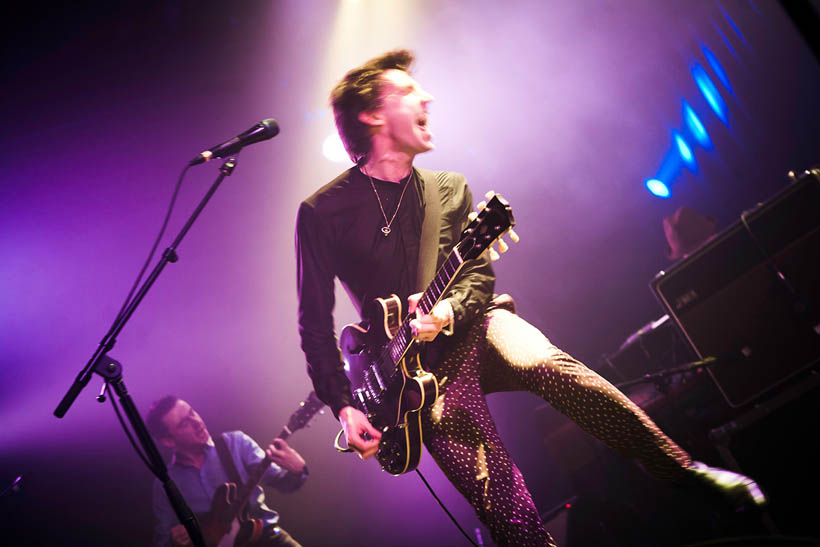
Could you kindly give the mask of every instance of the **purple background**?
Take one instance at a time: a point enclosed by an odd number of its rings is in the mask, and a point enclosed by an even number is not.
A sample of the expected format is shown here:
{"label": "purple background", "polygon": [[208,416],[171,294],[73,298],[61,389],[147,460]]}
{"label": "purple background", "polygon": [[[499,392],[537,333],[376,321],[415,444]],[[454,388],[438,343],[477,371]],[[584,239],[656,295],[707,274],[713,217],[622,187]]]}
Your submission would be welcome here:
{"label": "purple background", "polygon": [[[476,197],[493,188],[512,203],[522,241],[497,265],[498,289],[516,296],[520,314],[593,368],[640,326],[663,314],[648,288],[649,279],[669,264],[661,220],[683,204],[716,218],[721,229],[787,185],[786,172],[818,163],[820,68],[776,2],[726,1],[404,2],[283,0],[272,2],[206,3],[179,1],[136,6],[53,7],[5,22],[0,218],[0,490],[22,473],[22,492],[0,500],[2,525],[39,539],[44,518],[61,541],[91,544],[145,544],[150,536],[150,475],[132,451],[111,410],[93,401],[102,381],[96,376],[61,421],[51,413],[110,325],[154,240],[180,170],[193,155],[271,116],[283,129],[275,140],[249,147],[179,248],[180,262],[167,266],[110,353],[125,366],[124,380],[141,412],[167,392],[191,401],[214,431],[241,428],[262,442],[276,434],[310,388],[297,335],[293,227],[298,203],[348,165],[325,160],[320,144],[333,129],[326,93],[347,68],[395,46],[417,52],[416,78],[434,95],[430,123],[437,149],[417,159],[418,166],[466,173]],[[291,440],[310,464],[311,478],[299,493],[269,495],[286,528],[305,545],[460,545],[463,540],[414,475],[395,478],[331,447],[338,425],[326,412]],[[572,494],[561,469],[548,458],[534,411],[544,403],[528,393],[490,396],[502,436],[525,474],[540,509],[546,511]],[[682,170],[672,183],[672,199],[656,199],[642,186],[667,156],[672,128],[682,128],[681,99],[693,105],[713,140],[713,149],[694,148],[699,171]],[[218,162],[189,170],[162,248],[167,247],[216,175]],[[420,468],[467,531],[480,526],[469,508],[426,456]],[[728,105],[725,125],[710,110],[689,73],[694,61],[706,67]],[[701,44],[715,53],[729,77],[731,93],[718,82],[702,55]],[[354,320],[354,311],[340,292],[337,326]]]}

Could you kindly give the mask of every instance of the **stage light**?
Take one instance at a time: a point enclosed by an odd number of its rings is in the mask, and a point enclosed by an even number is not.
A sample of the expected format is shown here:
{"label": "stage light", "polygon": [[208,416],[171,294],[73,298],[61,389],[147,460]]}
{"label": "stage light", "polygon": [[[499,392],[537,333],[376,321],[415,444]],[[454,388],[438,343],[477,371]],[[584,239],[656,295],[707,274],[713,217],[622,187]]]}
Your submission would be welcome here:
{"label": "stage light", "polygon": [[699,118],[687,101],[683,100],[683,115],[686,125],[696,142],[705,148],[711,148],[711,140],[704,126]]}
{"label": "stage light", "polygon": [[713,25],[721,38],[721,39],[728,49],[732,54],[735,58],[739,60],[740,58],[738,54],[726,36],[717,23],[713,21]]}
{"label": "stage light", "polygon": [[696,162],[692,150],[684,138],[678,132],[673,132],[673,140],[682,160],[691,169],[696,169]]}
{"label": "stage light", "polygon": [[717,5],[725,17],[729,24],[744,44],[748,47],[748,43],[738,27],[734,21],[720,4]]}
{"label": "stage light", "polygon": [[326,137],[323,142],[322,148],[323,154],[328,160],[337,163],[349,162],[350,159],[338,134],[334,132]]}
{"label": "stage light", "polygon": [[702,46],[702,50],[710,66],[715,74],[730,94],[734,94],[732,88],[724,69],[715,56],[706,46]]}
{"label": "stage light", "polygon": [[665,198],[670,198],[671,193],[667,185],[662,181],[658,179],[652,178],[654,179],[646,179],[645,184],[646,188],[654,195],[658,197]]}
{"label": "stage light", "polygon": [[699,63],[695,63],[692,69],[692,75],[699,89],[710,106],[717,116],[725,123],[727,123],[726,103],[724,101],[718,90],[704,69]]}

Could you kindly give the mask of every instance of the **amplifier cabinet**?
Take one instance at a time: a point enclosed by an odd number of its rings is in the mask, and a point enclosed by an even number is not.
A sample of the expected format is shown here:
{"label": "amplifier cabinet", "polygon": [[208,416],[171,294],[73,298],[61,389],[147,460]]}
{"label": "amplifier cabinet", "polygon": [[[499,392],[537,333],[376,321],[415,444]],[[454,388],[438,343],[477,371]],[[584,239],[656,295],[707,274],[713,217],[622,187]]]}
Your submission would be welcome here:
{"label": "amplifier cabinet", "polygon": [[807,173],[768,201],[743,214],[737,222],[718,234],[693,253],[657,275],[650,283],[651,289],[700,359],[716,357],[717,363],[709,368],[709,372],[727,402],[734,408],[748,403],[820,360],[820,196],[820,171]]}

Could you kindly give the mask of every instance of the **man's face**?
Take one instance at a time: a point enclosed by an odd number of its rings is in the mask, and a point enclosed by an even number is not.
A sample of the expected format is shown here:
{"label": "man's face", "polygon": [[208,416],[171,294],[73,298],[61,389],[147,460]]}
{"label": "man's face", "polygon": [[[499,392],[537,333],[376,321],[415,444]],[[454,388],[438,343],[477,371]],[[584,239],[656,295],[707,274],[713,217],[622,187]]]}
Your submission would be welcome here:
{"label": "man's face", "polygon": [[370,113],[380,134],[388,138],[395,150],[412,156],[433,149],[432,135],[428,129],[427,105],[433,98],[406,72],[394,68],[382,73],[381,106]]}
{"label": "man's face", "polygon": [[184,451],[203,446],[209,442],[210,435],[205,424],[197,412],[185,401],[179,400],[176,404],[162,419],[167,429],[167,435],[162,438],[163,444],[179,451]]}

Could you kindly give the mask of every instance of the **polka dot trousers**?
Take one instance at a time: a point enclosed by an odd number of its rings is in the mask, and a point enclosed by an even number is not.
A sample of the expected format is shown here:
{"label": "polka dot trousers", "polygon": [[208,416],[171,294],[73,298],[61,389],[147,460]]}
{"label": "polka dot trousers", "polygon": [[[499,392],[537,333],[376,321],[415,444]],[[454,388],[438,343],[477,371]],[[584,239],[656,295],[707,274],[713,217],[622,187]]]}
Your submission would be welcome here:
{"label": "polka dot trousers", "polygon": [[440,383],[440,396],[423,416],[424,445],[448,478],[472,505],[498,545],[533,546],[556,545],[545,529],[521,474],[503,446],[486,403],[485,393],[525,390],[540,396],[588,432],[622,455],[637,459],[650,474],[662,480],[677,480],[691,461],[687,453],[666,436],[639,407],[599,375],[556,347],[537,329],[508,310],[497,309],[488,313],[483,321],[477,321],[434,370]]}

